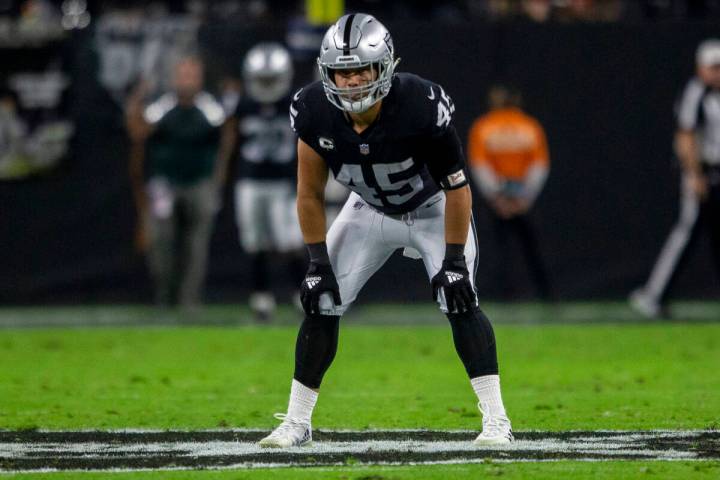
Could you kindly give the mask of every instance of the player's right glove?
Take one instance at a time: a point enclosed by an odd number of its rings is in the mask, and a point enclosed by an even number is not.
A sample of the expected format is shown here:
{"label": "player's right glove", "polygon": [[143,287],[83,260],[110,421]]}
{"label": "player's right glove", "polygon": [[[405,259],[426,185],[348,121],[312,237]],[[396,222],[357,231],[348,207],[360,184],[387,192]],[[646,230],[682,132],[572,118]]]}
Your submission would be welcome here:
{"label": "player's right glove", "polygon": [[308,270],[301,286],[300,295],[301,303],[306,314],[320,314],[320,298],[323,293],[330,293],[336,306],[342,305],[341,299],[339,291],[339,286],[329,261],[326,247],[324,242],[317,244],[309,244],[308,249],[310,253],[310,264]]}
{"label": "player's right glove", "polygon": [[[433,294],[433,298],[437,302],[439,298],[439,293],[442,288],[446,302],[448,313],[462,313],[472,310],[476,305],[476,297],[470,279],[464,256],[461,251],[455,252],[460,246],[449,245],[440,271],[432,278],[431,283]],[[449,255],[448,252],[454,252]]]}

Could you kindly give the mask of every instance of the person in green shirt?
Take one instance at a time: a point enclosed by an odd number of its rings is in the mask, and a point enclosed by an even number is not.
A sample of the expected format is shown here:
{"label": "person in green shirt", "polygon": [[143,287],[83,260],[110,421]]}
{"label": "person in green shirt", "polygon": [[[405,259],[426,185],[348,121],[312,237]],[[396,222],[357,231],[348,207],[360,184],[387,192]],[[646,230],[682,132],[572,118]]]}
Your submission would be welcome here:
{"label": "person in green shirt", "polygon": [[201,294],[206,274],[209,245],[215,215],[219,208],[219,192],[225,180],[226,168],[231,148],[227,133],[226,115],[221,105],[208,93],[203,91],[204,69],[201,61],[193,56],[179,60],[174,69],[173,89],[149,104],[144,102],[147,86],[141,83],[128,100],[127,113],[127,125],[131,140],[131,176],[141,223],[136,243],[143,250],[147,250],[150,270],[155,284],[155,300],[158,305],[169,306],[177,304],[186,309],[193,309],[201,305]]}

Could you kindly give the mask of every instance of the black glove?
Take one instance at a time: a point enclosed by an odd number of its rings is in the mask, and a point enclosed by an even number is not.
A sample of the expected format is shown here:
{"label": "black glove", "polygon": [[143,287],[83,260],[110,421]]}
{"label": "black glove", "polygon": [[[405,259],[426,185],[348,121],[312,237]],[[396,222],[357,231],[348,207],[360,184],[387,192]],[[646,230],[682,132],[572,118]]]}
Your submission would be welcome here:
{"label": "black glove", "polygon": [[331,293],[335,305],[339,306],[342,302],[340,296],[338,283],[332,269],[331,265],[311,262],[305,277],[301,286],[300,295],[301,303],[306,314],[320,314],[319,302],[321,294],[326,292]]}
{"label": "black glove", "polygon": [[432,279],[431,284],[433,292],[433,298],[437,303],[441,287],[444,291],[448,313],[463,313],[469,311],[475,307],[476,303],[476,299],[465,261],[464,255],[456,256],[449,259],[447,255],[439,272]]}

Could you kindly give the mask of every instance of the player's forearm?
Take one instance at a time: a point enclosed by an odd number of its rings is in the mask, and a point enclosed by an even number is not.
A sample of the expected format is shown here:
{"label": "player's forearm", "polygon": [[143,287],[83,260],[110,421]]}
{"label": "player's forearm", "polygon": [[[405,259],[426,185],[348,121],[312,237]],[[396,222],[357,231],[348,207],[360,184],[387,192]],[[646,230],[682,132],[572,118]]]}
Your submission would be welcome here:
{"label": "player's forearm", "polygon": [[457,189],[444,191],[446,195],[445,216],[445,239],[447,244],[459,244],[464,245],[466,242],[470,223],[472,203],[470,188],[467,185]]}
{"label": "player's forearm", "polygon": [[675,139],[675,144],[676,152],[681,162],[684,171],[688,174],[698,174],[702,173],[699,147],[695,133],[691,131],[677,131]]}
{"label": "player's forearm", "polygon": [[325,241],[326,233],[326,219],[324,207],[324,198],[321,194],[315,193],[308,193],[298,192],[297,203],[297,209],[299,221],[305,244],[321,243]]}

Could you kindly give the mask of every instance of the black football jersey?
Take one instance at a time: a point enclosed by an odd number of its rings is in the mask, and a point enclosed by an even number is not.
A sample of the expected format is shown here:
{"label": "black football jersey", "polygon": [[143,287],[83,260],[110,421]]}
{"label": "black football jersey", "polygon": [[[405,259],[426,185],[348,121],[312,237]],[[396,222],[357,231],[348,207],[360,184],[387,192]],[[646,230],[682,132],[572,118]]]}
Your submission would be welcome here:
{"label": "black football jersey", "polygon": [[414,210],[441,188],[450,189],[462,187],[467,183],[463,170],[465,164],[461,144],[452,121],[454,104],[442,87],[413,74],[399,73],[394,76],[390,92],[383,100],[381,111],[375,122],[359,135],[354,131],[345,113],[327,101],[321,81],[313,83],[295,93],[290,108],[290,118],[292,127],[301,139],[310,146],[324,159],[338,181],[357,193],[369,204],[385,214],[401,214]]}
{"label": "black football jersey", "polygon": [[261,104],[246,97],[239,102],[235,113],[238,127],[238,177],[243,178],[270,180],[294,179],[296,175],[296,138],[287,119],[287,111],[291,99],[285,99],[273,104]]}

